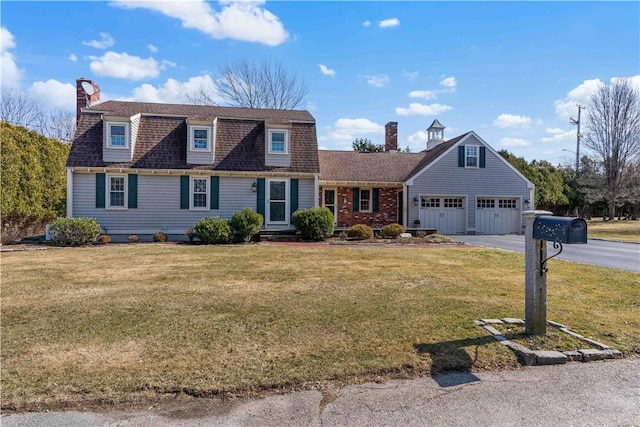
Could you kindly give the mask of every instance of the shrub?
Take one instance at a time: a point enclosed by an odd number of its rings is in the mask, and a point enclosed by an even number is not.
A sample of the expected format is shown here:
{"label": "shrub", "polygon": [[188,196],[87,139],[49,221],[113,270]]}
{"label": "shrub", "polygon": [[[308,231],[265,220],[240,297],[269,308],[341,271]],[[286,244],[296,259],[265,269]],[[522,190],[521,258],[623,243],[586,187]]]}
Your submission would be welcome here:
{"label": "shrub", "polygon": [[370,226],[362,224],[357,224],[347,229],[347,237],[356,240],[365,240],[372,239],[374,236],[373,230]]}
{"label": "shrub", "polygon": [[50,224],[49,230],[53,245],[58,246],[78,246],[94,242],[100,233],[100,225],[96,218],[58,218]]}
{"label": "shrub", "polygon": [[334,219],[330,210],[324,207],[319,207],[317,208],[311,208],[297,211],[293,213],[291,220],[297,231],[301,233],[303,239],[307,240],[316,241],[324,240],[324,239],[333,235],[334,229]]}
{"label": "shrub", "polygon": [[100,235],[97,240],[99,244],[107,244],[111,242],[111,239],[109,235],[103,234],[104,235]]}
{"label": "shrub", "polygon": [[230,241],[231,227],[226,219],[219,217],[210,217],[206,218],[202,218],[196,222],[194,228],[200,240],[206,244],[216,244],[227,243]]}
{"label": "shrub", "polygon": [[138,235],[134,234],[130,235],[128,237],[129,242],[133,243],[137,243],[140,239]]}
{"label": "shrub", "polygon": [[384,238],[391,238],[395,239],[396,238],[406,231],[406,228],[399,224],[396,223],[392,224],[388,224],[382,227],[381,232],[381,236]]}
{"label": "shrub", "polygon": [[197,235],[193,227],[192,226],[188,226],[190,227],[187,227],[184,234],[188,239],[189,243],[193,243],[193,241],[197,236]]}
{"label": "shrub", "polygon": [[239,211],[235,212],[231,218],[230,225],[235,232],[241,235],[245,242],[250,242],[253,236],[259,232],[263,224],[263,219],[262,215],[256,212],[249,207],[245,207]]}
{"label": "shrub", "polygon": [[158,232],[153,235],[153,242],[166,242],[168,239],[167,235],[165,233],[161,232]]}

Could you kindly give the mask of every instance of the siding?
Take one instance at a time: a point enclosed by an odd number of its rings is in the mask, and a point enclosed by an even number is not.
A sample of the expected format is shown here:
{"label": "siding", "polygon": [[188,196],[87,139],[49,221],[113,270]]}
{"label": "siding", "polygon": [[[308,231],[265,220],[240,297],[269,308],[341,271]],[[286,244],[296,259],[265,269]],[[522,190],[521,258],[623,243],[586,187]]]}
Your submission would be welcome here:
{"label": "siding", "polygon": [[290,154],[269,154],[265,146],[265,164],[266,166],[289,167],[291,163],[291,159]]}
{"label": "siding", "polygon": [[[476,197],[481,196],[501,196],[518,197],[522,200],[531,198],[531,189],[527,188],[527,183],[514,172],[495,154],[490,149],[486,149],[486,168],[458,168],[458,150],[454,147],[446,156],[435,163],[421,175],[416,178],[412,186],[408,187],[408,224],[413,224],[413,220],[419,218],[419,207],[414,206],[413,198],[422,195],[454,195],[466,197],[467,220],[467,230],[473,232],[476,228]],[[487,147],[472,135],[463,142],[464,145],[474,144]],[[520,207],[522,211],[522,202]]]}
{"label": "siding", "polygon": [[[213,164],[214,158],[214,149],[208,151],[196,150],[198,151],[187,149],[187,163],[200,165]],[[190,141],[187,143],[190,148]]]}
{"label": "siding", "polygon": [[[95,207],[95,174],[73,173],[73,217],[95,217],[109,234],[149,234],[162,231],[168,234],[183,234],[186,228],[193,225],[196,221],[204,217],[219,216],[230,219],[233,213],[245,207],[250,207],[255,210],[257,194],[252,192],[251,187],[256,178],[248,177],[220,177],[220,209],[205,211],[195,211],[180,209],[180,175],[165,176],[157,175],[138,175],[138,209],[112,210]],[[313,179],[299,179],[299,209],[313,207]]]}

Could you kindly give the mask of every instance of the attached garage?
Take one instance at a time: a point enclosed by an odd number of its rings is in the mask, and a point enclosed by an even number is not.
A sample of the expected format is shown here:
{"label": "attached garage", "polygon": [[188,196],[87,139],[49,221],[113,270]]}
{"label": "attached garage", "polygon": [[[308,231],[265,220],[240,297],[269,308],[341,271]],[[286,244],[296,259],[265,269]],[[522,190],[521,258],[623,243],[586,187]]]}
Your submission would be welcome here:
{"label": "attached garage", "polygon": [[466,234],[466,207],[465,197],[452,195],[448,196],[441,196],[428,195],[420,197],[420,214],[421,228],[429,228],[436,229],[438,234]]}
{"label": "attached garage", "polygon": [[478,197],[476,201],[476,232],[479,234],[519,234],[521,231],[521,220],[520,199],[511,197],[493,197]]}

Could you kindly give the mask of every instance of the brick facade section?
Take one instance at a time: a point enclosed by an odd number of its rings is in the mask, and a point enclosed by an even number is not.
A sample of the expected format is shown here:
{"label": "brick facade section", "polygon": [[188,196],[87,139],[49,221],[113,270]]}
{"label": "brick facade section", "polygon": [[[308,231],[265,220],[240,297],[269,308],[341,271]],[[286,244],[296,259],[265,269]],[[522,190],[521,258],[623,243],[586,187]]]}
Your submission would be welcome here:
{"label": "brick facade section", "polygon": [[[399,222],[398,215],[398,192],[402,189],[390,187],[379,187],[379,208],[378,212],[353,212],[353,194],[352,187],[325,187],[329,189],[336,189],[336,201],[337,223],[337,228],[346,228],[358,224],[363,224],[371,226],[373,228],[380,228],[385,225]],[[321,199],[319,202],[321,207],[324,188],[321,188],[320,195]],[[371,187],[358,187],[368,189]]]}

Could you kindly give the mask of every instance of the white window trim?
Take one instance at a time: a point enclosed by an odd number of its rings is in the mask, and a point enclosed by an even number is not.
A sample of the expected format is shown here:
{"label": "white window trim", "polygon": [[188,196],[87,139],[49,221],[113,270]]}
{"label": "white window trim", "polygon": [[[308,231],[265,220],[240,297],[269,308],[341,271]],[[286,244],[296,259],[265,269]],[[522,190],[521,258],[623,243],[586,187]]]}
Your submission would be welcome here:
{"label": "white window trim", "polygon": [[[267,224],[289,224],[290,218],[290,214],[289,210],[290,204],[290,180],[283,178],[281,179],[275,178],[271,179],[267,179],[265,183],[266,187],[265,191],[266,193],[266,200],[265,213],[267,217]],[[282,182],[283,180],[285,183],[285,197],[284,201],[285,207],[285,221],[272,221],[270,217],[270,204],[271,202],[270,185],[271,182]],[[279,199],[277,202],[281,202]]]}
{"label": "white window trim", "polygon": [[[106,144],[107,148],[116,149],[124,149],[128,150],[130,145],[130,123],[124,122],[107,122],[107,127]],[[124,126],[125,146],[111,145],[111,126]]]}
{"label": "white window trim", "polygon": [[[211,199],[210,201],[211,188],[210,190],[211,181],[209,177],[205,176],[190,176],[189,197],[189,210],[198,211],[205,211],[210,209],[210,205]],[[194,207],[194,180],[201,179],[206,180],[206,192],[205,190],[206,198],[206,207]]]}
{"label": "white window trim", "polygon": [[[358,209],[359,207],[359,212],[368,213],[374,212],[373,211],[373,188],[361,188],[359,191],[359,198],[358,202],[359,204]],[[363,189],[365,191],[369,191],[369,209],[366,210],[362,209],[362,193]]]}
{"label": "white window trim", "polygon": [[[115,210],[128,210],[128,176],[125,174],[107,174],[106,179],[105,187],[105,192],[106,204],[105,202],[106,209]],[[124,206],[111,206],[111,178],[124,178]]]}
{"label": "white window trim", "polygon": [[[281,129],[275,128],[273,129],[268,129],[267,136],[267,140],[268,154],[283,155],[289,155],[289,136],[290,134],[288,129]],[[284,133],[284,151],[272,151],[272,133]]]}
{"label": "white window trim", "polygon": [[[191,151],[200,152],[211,152],[213,147],[212,139],[212,135],[213,131],[211,126],[205,126],[189,125],[189,146]],[[204,148],[196,148],[195,145],[194,131],[197,130],[207,130],[207,147],[203,149]]]}
{"label": "white window trim", "polygon": [[[465,145],[465,168],[470,168],[475,169],[479,168],[480,158],[480,152],[479,145],[475,145],[471,144],[469,145]],[[468,153],[467,149],[472,147],[475,147],[476,151],[476,156],[469,156],[467,153]],[[476,166],[468,166],[467,161],[468,158],[473,158],[475,157],[476,161]]]}

